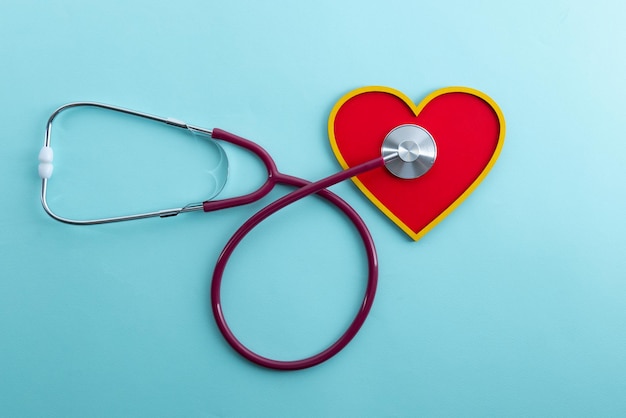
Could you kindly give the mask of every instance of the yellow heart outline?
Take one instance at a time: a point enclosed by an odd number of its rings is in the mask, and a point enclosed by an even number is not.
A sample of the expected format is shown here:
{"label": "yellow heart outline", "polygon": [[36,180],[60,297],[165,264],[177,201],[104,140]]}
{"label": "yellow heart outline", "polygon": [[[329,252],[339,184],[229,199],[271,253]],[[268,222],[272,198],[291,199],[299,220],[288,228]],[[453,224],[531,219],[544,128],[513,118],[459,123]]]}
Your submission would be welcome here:
{"label": "yellow heart outline", "polygon": [[428,95],[417,105],[407,96],[400,91],[389,87],[379,86],[368,86],[349,91],[334,106],[330,114],[328,122],[328,132],[332,150],[343,169],[349,168],[339,149],[334,133],[334,122],[339,109],[349,100],[358,95],[371,92],[380,92],[390,94],[400,98],[413,112],[417,117],[427,104],[437,97],[450,93],[467,93],[478,97],[491,106],[497,116],[500,127],[499,135],[496,147],[489,161],[480,174],[464,192],[441,213],[422,229],[418,231],[414,231],[388,209],[381,201],[377,199],[357,177],[353,177],[352,180],[368,199],[391,220],[415,241],[419,240],[461,204],[476,188],[484,179],[494,165],[499,156],[504,143],[505,130],[505,123],[504,116],[500,108],[492,98],[480,91],[472,88],[459,86],[442,88],[434,91]]}

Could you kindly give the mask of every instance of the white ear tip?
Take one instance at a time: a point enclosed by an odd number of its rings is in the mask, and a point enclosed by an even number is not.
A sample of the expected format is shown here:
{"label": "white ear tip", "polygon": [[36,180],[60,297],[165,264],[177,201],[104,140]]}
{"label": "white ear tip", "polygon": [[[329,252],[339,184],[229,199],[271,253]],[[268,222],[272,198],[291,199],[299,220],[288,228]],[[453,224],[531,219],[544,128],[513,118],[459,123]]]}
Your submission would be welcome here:
{"label": "white ear tip", "polygon": [[52,163],[53,159],[53,151],[51,147],[45,146],[43,147],[42,147],[39,153],[39,162],[44,163]]}
{"label": "white ear tip", "polygon": [[40,178],[45,179],[47,179],[51,177],[53,170],[53,164],[51,163],[45,162],[41,162],[38,167],[38,171]]}
{"label": "white ear tip", "polygon": [[42,179],[47,179],[51,177],[53,170],[53,163],[52,165],[53,157],[53,149],[47,146],[43,146],[40,151],[38,159],[40,163],[38,167],[38,171],[39,175]]}

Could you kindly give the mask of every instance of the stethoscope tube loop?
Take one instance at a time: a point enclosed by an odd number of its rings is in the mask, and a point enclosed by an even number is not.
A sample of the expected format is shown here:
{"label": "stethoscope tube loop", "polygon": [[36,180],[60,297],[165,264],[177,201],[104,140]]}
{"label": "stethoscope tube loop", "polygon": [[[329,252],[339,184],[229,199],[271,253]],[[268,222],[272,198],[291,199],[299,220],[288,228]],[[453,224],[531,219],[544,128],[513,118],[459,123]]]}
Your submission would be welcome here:
{"label": "stethoscope tube loop", "polygon": [[[337,195],[327,190],[328,187],[362,173],[384,166],[389,159],[381,156],[351,168],[336,173],[313,183],[306,180],[279,172],[269,153],[257,144],[244,138],[219,129],[214,129],[211,136],[216,139],[225,141],[249,150],[259,157],[267,169],[268,177],[265,183],[257,190],[244,196],[221,200],[204,202],[204,211],[212,211],[242,205],[256,201],[268,194],[277,183],[297,187],[297,189],[267,205],[247,220],[232,236],[218,257],[211,284],[211,302],[213,314],[218,328],[231,347],[246,359],[264,367],[281,370],[295,370],[307,368],[317,365],[331,358],[344,348],[359,331],[371,309],[376,291],[378,274],[378,262],[374,242],[363,220],[351,206]],[[279,361],[262,356],[249,349],[238,340],[228,325],[223,310],[221,300],[221,285],[226,265],[237,246],[250,231],[268,217],[287,206],[311,194],[316,194],[325,199],[342,211],[354,225],[358,232],[364,245],[368,262],[368,274],[366,291],[359,310],[350,325],[341,337],[320,353],[304,359],[292,361]]]}
{"label": "stethoscope tube loop", "polygon": [[[298,370],[315,366],[331,358],[343,349],[355,336],[363,324],[371,309],[376,291],[378,275],[378,262],[374,242],[363,220],[351,206],[338,196],[326,189],[331,185],[368,170],[381,166],[385,162],[380,158],[358,166],[353,169],[340,172],[314,183],[296,177],[283,175],[280,182],[299,188],[295,191],[271,203],[251,217],[235,232],[222,251],[217,261],[212,280],[211,289],[211,304],[216,323],[220,331],[231,347],[246,359],[264,367],[281,370]],[[265,219],[279,210],[300,199],[315,193],[327,200],[341,210],[351,220],[358,232],[364,245],[368,262],[368,274],[366,291],[358,312],[350,325],[341,337],[320,353],[304,359],[292,361],[282,361],[266,358],[250,350],[237,339],[227,324],[222,307],[220,294],[223,275],[228,261],[237,246],[252,229]]]}

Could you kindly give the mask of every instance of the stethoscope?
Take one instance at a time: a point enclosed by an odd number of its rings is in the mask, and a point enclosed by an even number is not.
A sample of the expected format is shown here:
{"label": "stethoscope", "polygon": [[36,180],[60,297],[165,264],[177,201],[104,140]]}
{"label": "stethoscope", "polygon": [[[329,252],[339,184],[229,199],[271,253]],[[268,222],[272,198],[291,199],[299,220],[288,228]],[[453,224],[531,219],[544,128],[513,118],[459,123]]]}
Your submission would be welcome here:
{"label": "stethoscope", "polygon": [[[47,122],[44,145],[39,154],[39,175],[42,179],[41,200],[44,210],[53,218],[64,223],[80,225],[91,225],[155,217],[171,217],[181,213],[199,211],[210,212],[248,204],[262,199],[277,185],[287,185],[297,189],[264,207],[247,220],[228,241],[218,258],[213,274],[211,286],[211,304],[216,323],[225,340],[243,357],[263,367],[284,370],[296,370],[315,366],[334,356],[350,342],[362,326],[372,306],[376,291],[378,275],[378,264],[375,246],[369,230],[360,216],[346,201],[326,189],[330,186],[368,171],[383,167],[400,179],[407,180],[418,178],[430,170],[436,159],[437,150],[435,140],[429,132],[418,125],[406,124],[395,127],[382,139],[380,156],[329,176],[316,182],[312,182],[280,172],[268,152],[256,143],[220,129],[210,130],[190,125],[176,119],[160,117],[115,106],[92,102],[76,102],[62,106],[52,113]],[[228,326],[222,308],[220,293],[223,275],[229,259],[237,246],[252,229],[275,212],[311,194],[316,194],[342,211],[354,225],[363,243],[367,259],[368,277],[364,298],[355,317],[345,332],[329,347],[310,357],[293,361],[283,361],[266,358],[250,350],[239,341]],[[114,217],[80,220],[59,216],[51,210],[47,200],[48,183],[53,171],[53,154],[51,142],[54,119],[65,110],[78,107],[96,107],[139,117],[187,130],[194,134],[210,139],[227,142],[252,152],[261,160],[267,171],[267,179],[257,190],[241,196],[189,204],[182,207]],[[215,142],[224,156],[222,148]]]}

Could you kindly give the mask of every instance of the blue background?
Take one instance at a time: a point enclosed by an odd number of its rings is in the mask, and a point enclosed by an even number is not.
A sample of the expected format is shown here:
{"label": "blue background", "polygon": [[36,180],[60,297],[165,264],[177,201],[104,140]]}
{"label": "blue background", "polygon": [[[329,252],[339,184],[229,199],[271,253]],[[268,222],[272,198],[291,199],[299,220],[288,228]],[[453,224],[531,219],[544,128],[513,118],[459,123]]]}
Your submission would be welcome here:
{"label": "blue background", "polygon": [[[626,85],[626,7],[623,2],[553,1],[384,1],[245,2],[239,1],[20,1],[6,3],[0,16],[1,235],[0,244],[0,417],[192,416],[213,417],[278,416],[594,416],[626,416],[626,184],[623,98]],[[332,187],[364,216],[378,246],[381,267],[379,289],[371,315],[353,342],[335,358],[315,368],[288,374],[266,370],[244,361],[225,344],[212,320],[208,293],[213,265],[228,237],[260,204],[221,212],[92,227],[71,226],[52,221],[40,207],[37,159],[47,117],[56,107],[73,100],[95,100],[180,119],[208,128],[220,127],[254,139],[268,149],[283,172],[317,180],[339,169],[327,140],[326,121],[332,105],[350,89],[373,84],[392,86],[418,101],[434,89],[462,84],[485,91],[501,106],[507,121],[507,137],[501,156],[488,177],[461,206],[418,243],[412,242],[348,182]],[[263,223],[239,246],[226,272],[223,293],[225,311],[236,334],[262,354],[287,359],[311,354],[337,338],[355,311],[365,284],[363,255],[350,224],[318,199],[306,199]],[[232,179],[224,193],[233,195],[259,173],[258,164],[229,148]],[[137,154],[136,169],[154,168],[154,161]],[[107,153],[103,170],[115,167],[116,154]],[[165,178],[162,189],[189,187]]]}

